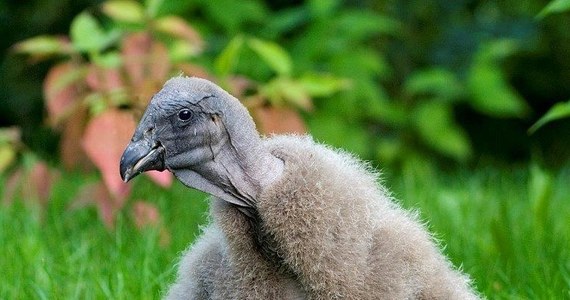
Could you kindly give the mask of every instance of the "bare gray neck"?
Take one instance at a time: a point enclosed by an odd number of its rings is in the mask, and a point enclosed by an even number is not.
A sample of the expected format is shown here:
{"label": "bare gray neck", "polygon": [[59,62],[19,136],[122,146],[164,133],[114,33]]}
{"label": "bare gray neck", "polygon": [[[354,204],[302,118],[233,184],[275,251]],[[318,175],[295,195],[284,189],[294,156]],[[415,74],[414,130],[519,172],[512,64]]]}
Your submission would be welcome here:
{"label": "bare gray neck", "polygon": [[240,210],[251,217],[251,213],[246,212],[256,208],[256,200],[261,192],[281,176],[283,169],[283,161],[272,154],[262,145],[262,141],[253,125],[238,126],[232,125],[232,131],[226,131],[227,139],[216,152],[214,158],[190,169],[173,170],[175,174],[185,185],[202,191],[244,208]]}
{"label": "bare gray neck", "polygon": [[214,87],[216,96],[216,101],[211,100],[197,103],[203,111],[208,112],[220,121],[216,123],[219,127],[219,134],[220,138],[210,144],[203,146],[210,147],[213,157],[201,164],[188,169],[174,170],[175,175],[186,185],[205,192],[241,207],[255,209],[256,200],[261,192],[281,175],[283,168],[283,162],[271,154],[263,145],[254,123],[246,108],[235,98],[218,87]]}

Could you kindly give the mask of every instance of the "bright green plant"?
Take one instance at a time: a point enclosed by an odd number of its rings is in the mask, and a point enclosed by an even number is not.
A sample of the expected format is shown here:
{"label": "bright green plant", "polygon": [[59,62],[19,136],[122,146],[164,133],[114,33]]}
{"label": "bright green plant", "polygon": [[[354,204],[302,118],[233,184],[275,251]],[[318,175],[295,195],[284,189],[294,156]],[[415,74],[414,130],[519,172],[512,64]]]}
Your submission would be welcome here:
{"label": "bright green plant", "polygon": [[[464,74],[443,66],[431,65],[402,72],[388,50],[390,46],[402,42],[412,45],[420,44],[421,35],[416,36],[408,24],[401,22],[391,13],[382,8],[365,10],[353,8],[336,0],[308,1],[305,5],[295,6],[274,13],[266,22],[261,33],[282,43],[289,51],[299,69],[300,74],[308,70],[319,70],[350,80],[351,88],[325,98],[316,98],[316,111],[307,118],[311,132],[316,138],[347,149],[369,159],[378,159],[384,162],[401,161],[428,151],[461,162],[469,160],[473,153],[470,138],[456,119],[455,108],[466,104],[479,113],[495,118],[526,118],[530,110],[525,101],[508,82],[508,74],[502,71],[502,62],[520,50],[518,41],[506,38],[495,38],[482,41],[471,55]],[[244,63],[238,64],[237,68],[256,77],[265,77],[265,72],[256,69],[255,57],[244,55]],[[402,59],[414,60],[414,56]]]}

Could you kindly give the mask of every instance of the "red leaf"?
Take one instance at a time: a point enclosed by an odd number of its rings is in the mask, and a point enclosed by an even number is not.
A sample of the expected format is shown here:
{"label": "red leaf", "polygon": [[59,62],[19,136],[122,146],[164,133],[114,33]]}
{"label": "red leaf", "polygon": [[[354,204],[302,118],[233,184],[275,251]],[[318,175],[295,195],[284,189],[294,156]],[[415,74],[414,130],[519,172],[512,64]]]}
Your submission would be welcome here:
{"label": "red leaf", "polygon": [[157,184],[162,187],[166,188],[171,186],[173,181],[173,177],[171,172],[165,171],[161,172],[157,171],[148,171],[150,172],[146,172],[147,176]]}
{"label": "red leaf", "polygon": [[62,133],[60,143],[60,154],[62,162],[65,168],[69,170],[82,165],[87,170],[92,166],[81,146],[78,142],[81,138],[84,132],[88,118],[88,113],[86,107],[81,107],[74,111],[65,122],[65,126],[62,127]]}
{"label": "red leaf", "polygon": [[306,128],[304,122],[297,111],[289,108],[267,107],[258,107],[253,110],[254,118],[257,122],[260,131],[264,134],[296,133],[301,134],[306,133]]}
{"label": "red leaf", "polygon": [[123,201],[130,192],[130,186],[124,183],[119,176],[118,166],[122,153],[127,145],[135,129],[136,124],[130,113],[114,109],[111,109],[97,116],[89,122],[82,140],[82,146],[88,156],[102,173],[104,182],[113,196],[117,199]]}
{"label": "red leaf", "polygon": [[121,51],[122,57],[126,71],[133,86],[137,87],[141,85],[145,78],[146,59],[152,45],[152,38],[148,33],[143,32],[130,35],[124,38],[123,41]]}
{"label": "red leaf", "polygon": [[160,219],[160,214],[157,207],[153,204],[148,202],[140,201],[136,201],[133,206],[133,215],[135,224],[140,230],[144,227],[151,226],[158,226]]}
{"label": "red leaf", "polygon": [[4,204],[11,204],[15,199],[19,199],[28,204],[38,204],[43,207],[48,202],[52,186],[59,176],[57,171],[50,170],[46,163],[42,161],[36,161],[30,169],[20,167],[13,172],[8,178],[6,182],[4,192],[2,196]]}
{"label": "red leaf", "polygon": [[113,228],[117,211],[125,204],[113,198],[106,186],[99,182],[100,183],[90,184],[83,187],[78,196],[70,205],[69,209],[73,210],[92,205],[96,205],[100,217],[104,224],[109,228]]}
{"label": "red leaf", "polygon": [[33,166],[28,175],[28,183],[26,186],[26,190],[30,192],[29,199],[37,199],[40,204],[44,205],[48,202],[52,186],[58,176],[56,172],[50,170],[45,162],[39,161]]}
{"label": "red leaf", "polygon": [[150,78],[162,84],[167,78],[170,68],[170,62],[168,54],[168,50],[162,43],[155,41],[146,33],[137,33],[129,36],[124,39],[122,46],[122,56],[125,68],[133,86],[137,87],[142,85],[145,80]]}
{"label": "red leaf", "polygon": [[67,62],[56,65],[49,70],[43,85],[43,92],[45,99],[48,113],[51,120],[55,124],[71,110],[80,97],[79,86],[79,82],[83,77],[82,68],[77,66],[70,62]]}
{"label": "red leaf", "polygon": [[124,85],[120,73],[118,69],[114,69],[104,68],[100,66],[94,64],[89,67],[86,79],[87,85],[92,89],[96,91],[103,92],[111,92],[118,89],[122,88]]}

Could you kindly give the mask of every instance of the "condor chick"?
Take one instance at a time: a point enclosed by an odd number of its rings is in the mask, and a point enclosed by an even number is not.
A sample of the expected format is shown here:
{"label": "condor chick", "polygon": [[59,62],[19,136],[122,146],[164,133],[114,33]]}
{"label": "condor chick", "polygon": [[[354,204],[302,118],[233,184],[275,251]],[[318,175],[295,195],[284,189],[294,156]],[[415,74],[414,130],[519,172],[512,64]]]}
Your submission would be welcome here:
{"label": "condor chick", "polygon": [[126,181],[147,170],[170,170],[184,185],[212,194],[211,214],[212,222],[184,256],[179,267],[178,277],[165,297],[172,299],[478,299],[467,276],[454,269],[414,214],[401,209],[377,180],[378,176],[366,165],[350,155],[316,143],[309,137],[290,136],[260,137],[248,112],[238,100],[213,83],[199,78],[176,77],[168,81],[150,102],[120,162],[121,177]]}

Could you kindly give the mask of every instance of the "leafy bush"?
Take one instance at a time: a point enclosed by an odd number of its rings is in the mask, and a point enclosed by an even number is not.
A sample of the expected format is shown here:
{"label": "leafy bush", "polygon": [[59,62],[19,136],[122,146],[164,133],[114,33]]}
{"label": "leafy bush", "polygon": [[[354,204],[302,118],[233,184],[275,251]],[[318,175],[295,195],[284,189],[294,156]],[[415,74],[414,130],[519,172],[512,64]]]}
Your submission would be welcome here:
{"label": "leafy bush", "polygon": [[[243,101],[264,133],[289,131],[304,132],[308,128],[316,138],[357,153],[363,157],[385,163],[415,161],[414,157],[446,158],[459,162],[467,162],[480,153],[479,144],[494,144],[497,151],[517,147],[530,139],[525,136],[528,126],[521,131],[511,124],[528,124],[537,106],[521,93],[520,88],[513,85],[513,63],[518,57],[537,51],[539,34],[535,17],[543,6],[534,2],[526,8],[490,3],[452,4],[442,0],[363,4],[359,7],[336,0],[311,0],[301,4],[282,4],[251,0],[239,3],[225,0],[197,1],[154,1],[114,0],[104,2],[97,11],[84,11],[73,19],[68,36],[39,36],[14,45],[15,51],[28,54],[33,62],[58,57],[58,63],[51,68],[44,83],[44,92],[49,124],[61,132],[61,161],[68,167],[95,165],[101,171],[115,209],[121,207],[130,189],[118,180],[114,164],[138,117],[152,95],[168,77],[182,73],[209,78],[216,81]],[[559,103],[528,131],[533,132],[546,123],[567,116],[567,104]],[[565,10],[566,1],[554,1],[540,12],[540,18]],[[502,26],[503,15],[496,15],[497,10],[516,15],[520,20],[509,20],[509,26]],[[154,178],[166,186],[170,181],[168,176],[153,174]],[[490,121],[480,126],[469,123],[482,119]]]}
{"label": "leafy bush", "polygon": [[[183,19],[174,15],[158,15],[158,9],[162,1],[150,1],[144,6],[137,2],[128,0],[111,0],[101,4],[101,10],[107,18],[101,22],[92,14],[86,11],[76,16],[71,24],[69,36],[39,36],[21,42],[14,46],[15,51],[29,55],[33,62],[55,57],[63,58],[48,73],[44,82],[44,94],[49,123],[61,133],[61,160],[67,168],[94,165],[101,172],[104,185],[86,186],[81,202],[92,201],[97,205],[106,224],[112,226],[116,211],[122,207],[130,194],[130,185],[121,181],[117,173],[117,163],[136,126],[136,122],[153,95],[169,77],[182,73],[216,80],[237,96],[249,107],[263,132],[305,132],[305,126],[297,111],[293,107],[309,111],[313,108],[311,96],[327,96],[347,87],[347,81],[308,71],[302,76],[294,76],[292,59],[286,51],[274,43],[256,38],[237,36],[213,61],[213,73],[194,63],[204,51],[205,44],[199,32]],[[258,81],[234,74],[234,68],[245,45],[266,65],[271,75],[263,81]],[[161,186],[170,186],[173,177],[170,173],[150,172],[149,176]],[[148,210],[154,209],[141,203]]]}

